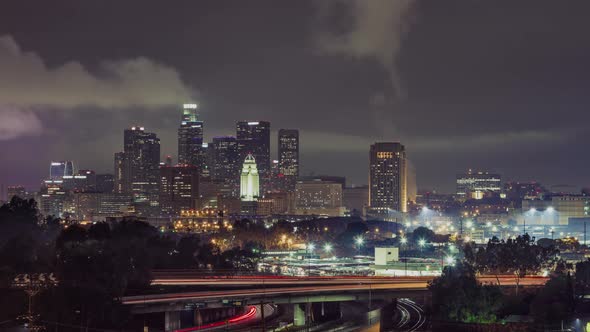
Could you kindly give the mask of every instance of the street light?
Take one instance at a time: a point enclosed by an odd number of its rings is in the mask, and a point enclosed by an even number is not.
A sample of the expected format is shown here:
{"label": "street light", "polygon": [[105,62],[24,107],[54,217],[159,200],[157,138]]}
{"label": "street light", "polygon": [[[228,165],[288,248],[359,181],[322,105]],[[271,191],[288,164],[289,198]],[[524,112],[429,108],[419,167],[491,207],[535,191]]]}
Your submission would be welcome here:
{"label": "street light", "polygon": [[400,241],[402,245],[403,243],[404,245],[407,244],[407,238],[406,237],[402,237]]}
{"label": "street light", "polygon": [[448,256],[445,258],[445,262],[447,263],[447,265],[453,266],[455,262],[455,258],[452,256]]}
{"label": "street light", "polygon": [[306,245],[306,252],[308,260],[308,277],[310,277],[311,263],[311,251],[312,253],[315,248],[315,245],[312,243],[310,243]]}
{"label": "street light", "polygon": [[419,239],[418,243],[420,247],[424,247],[426,243],[426,240],[424,239]]}
{"label": "street light", "polygon": [[324,246],[324,250],[326,253],[330,253],[331,252],[333,247],[332,246],[331,244],[327,243]]}
{"label": "street light", "polygon": [[360,247],[363,245],[364,241],[363,237],[360,235],[354,238],[355,242],[355,243],[357,247],[358,254],[360,254]]}

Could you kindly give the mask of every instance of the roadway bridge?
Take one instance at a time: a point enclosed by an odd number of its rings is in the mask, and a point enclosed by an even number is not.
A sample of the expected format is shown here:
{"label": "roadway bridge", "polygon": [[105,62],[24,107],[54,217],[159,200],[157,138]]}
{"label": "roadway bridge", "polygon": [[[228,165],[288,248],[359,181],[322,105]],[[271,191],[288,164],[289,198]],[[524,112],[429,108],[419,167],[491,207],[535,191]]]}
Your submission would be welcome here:
{"label": "roadway bridge", "polygon": [[[371,302],[391,303],[393,299],[408,298],[423,298],[426,302],[429,295],[427,287],[433,277],[279,277],[275,276],[215,277],[204,277],[187,273],[166,275],[156,274],[152,284],[163,286],[195,286],[205,290],[131,296],[124,297],[121,303],[131,306],[132,313],[141,314],[160,312],[166,312],[166,329],[179,325],[174,318],[178,316],[178,312],[200,308],[224,308],[230,306],[242,306],[269,303],[276,305],[291,305],[293,309],[293,316],[296,325],[304,325],[315,304],[323,305],[327,303],[360,302],[368,303],[368,308],[372,308]],[[493,284],[500,282],[501,287],[516,287],[517,280],[511,276],[480,276],[479,282]],[[523,287],[538,287],[544,285],[549,278],[531,276],[520,279],[519,285]]]}

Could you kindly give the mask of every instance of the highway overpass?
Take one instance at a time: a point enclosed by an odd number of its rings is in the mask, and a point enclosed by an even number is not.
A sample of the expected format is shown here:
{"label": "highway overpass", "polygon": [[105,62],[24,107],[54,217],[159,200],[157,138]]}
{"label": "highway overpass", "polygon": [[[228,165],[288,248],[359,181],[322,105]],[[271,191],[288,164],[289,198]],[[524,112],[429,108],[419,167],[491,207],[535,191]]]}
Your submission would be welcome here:
{"label": "highway overpass", "polygon": [[[197,287],[204,290],[128,296],[122,298],[122,303],[131,306],[132,313],[141,314],[166,312],[166,326],[175,326],[174,319],[180,311],[208,308],[222,308],[270,303],[277,305],[293,305],[294,316],[295,321],[304,322],[306,314],[314,303],[345,302],[353,301],[370,303],[379,301],[387,303],[399,298],[425,298],[429,296],[427,286],[433,277],[278,277],[274,276],[242,277],[205,277],[185,273],[181,274],[157,275],[153,283],[160,286],[170,286]],[[496,284],[500,282],[501,287],[516,287],[517,280],[512,276],[481,276],[478,281],[488,284]],[[544,285],[549,278],[531,276],[520,279],[519,285],[523,287],[538,287]]]}

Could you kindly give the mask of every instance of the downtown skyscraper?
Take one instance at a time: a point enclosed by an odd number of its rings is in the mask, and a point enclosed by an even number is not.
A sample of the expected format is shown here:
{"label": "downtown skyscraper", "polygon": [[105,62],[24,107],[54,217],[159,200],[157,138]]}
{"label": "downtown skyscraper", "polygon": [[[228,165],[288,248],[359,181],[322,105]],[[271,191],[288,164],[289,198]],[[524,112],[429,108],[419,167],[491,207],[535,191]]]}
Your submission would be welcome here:
{"label": "downtown skyscraper", "polygon": [[236,138],[232,136],[222,136],[220,137],[214,137],[212,142],[209,146],[211,150],[212,160],[211,178],[216,182],[226,184],[230,189],[230,196],[235,197],[239,197],[240,167],[243,161],[240,157],[238,149],[238,143]]}
{"label": "downtown skyscraper", "polygon": [[151,214],[158,210],[159,172],[160,150],[160,140],[155,133],[146,132],[143,127],[135,126],[124,131],[124,151],[115,154],[115,176],[116,191],[132,194],[137,205],[139,214],[149,213]]}
{"label": "downtown skyscraper", "polygon": [[270,147],[270,122],[264,121],[239,121],[236,125],[237,138],[238,144],[238,149],[241,161],[245,160],[248,154],[252,154],[256,162],[260,178],[260,183],[261,191],[264,195],[270,188],[270,172],[271,168]]}
{"label": "downtown skyscraper", "polygon": [[172,216],[179,216],[183,210],[195,209],[195,200],[199,198],[199,170],[196,166],[188,165],[169,166],[165,165],[160,167],[160,187],[159,194],[160,208],[163,215]]}
{"label": "downtown skyscraper", "polygon": [[299,176],[299,168],[300,164],[299,159],[299,131],[294,129],[280,129],[278,133],[278,162],[279,172],[277,181],[280,181],[284,190],[291,191],[295,190],[295,185]]}
{"label": "downtown skyscraper", "polygon": [[390,215],[393,211],[402,212],[407,212],[407,179],[406,170],[407,164],[405,147],[398,142],[378,142],[370,146],[369,167],[369,214],[376,215]]}
{"label": "downtown skyscraper", "polygon": [[200,172],[204,167],[205,163],[205,150],[203,147],[203,122],[198,120],[197,115],[197,104],[184,104],[183,107],[180,127],[178,129],[178,164],[197,166]]}

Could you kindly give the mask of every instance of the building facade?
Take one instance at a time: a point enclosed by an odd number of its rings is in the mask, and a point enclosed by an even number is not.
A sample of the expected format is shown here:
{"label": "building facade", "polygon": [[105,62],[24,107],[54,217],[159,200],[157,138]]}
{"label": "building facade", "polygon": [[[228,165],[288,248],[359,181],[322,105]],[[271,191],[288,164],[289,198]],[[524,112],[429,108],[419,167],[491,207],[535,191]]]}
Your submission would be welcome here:
{"label": "building facade", "polygon": [[237,138],[230,136],[226,136],[224,137],[214,137],[211,145],[210,143],[212,160],[211,165],[211,177],[214,183],[224,183],[231,188],[229,196],[232,197],[239,197],[240,175],[240,171],[241,161],[239,155]]}
{"label": "building facade", "polygon": [[403,213],[407,212],[407,189],[406,166],[406,154],[405,147],[401,144],[397,142],[378,142],[370,146],[369,167],[369,206],[370,214],[375,215],[388,215],[393,211],[401,212]]}
{"label": "building facade", "polygon": [[160,207],[163,215],[168,216],[179,216],[183,210],[188,210],[195,209],[195,205],[196,201],[199,197],[199,170],[196,166],[188,165],[180,165],[173,167],[164,166],[160,168]]}
{"label": "building facade", "polygon": [[183,164],[196,166],[200,170],[204,168],[205,164],[205,152],[203,149],[203,122],[198,120],[197,115],[197,104],[184,104],[182,112],[181,124],[178,130],[178,163]]}
{"label": "building facade", "polygon": [[124,131],[124,152],[115,154],[115,167],[116,179],[115,183],[117,192],[132,194],[135,202],[138,214],[146,216],[159,213],[158,193],[159,187],[160,145],[160,140],[155,133],[150,133],[145,131],[144,127],[135,126]]}
{"label": "building facade", "polygon": [[239,121],[236,125],[236,136],[238,143],[238,149],[240,157],[240,160],[244,160],[248,154],[252,155],[256,161],[260,179],[261,192],[264,193],[270,189],[270,171],[271,167],[270,148],[270,122],[264,121]]}
{"label": "building facade", "polygon": [[278,173],[277,177],[281,180],[285,190],[289,191],[293,191],[299,175],[300,162],[299,161],[299,131],[294,129],[280,129],[278,133]]}
{"label": "building facade", "polygon": [[316,180],[314,181],[297,181],[295,189],[295,214],[303,215],[310,214],[333,216],[344,216],[344,209],[342,205],[342,186],[338,183],[327,181]]}
{"label": "building facade", "polygon": [[74,164],[73,161],[53,161],[50,163],[49,176],[49,180],[61,180],[65,176],[73,176],[75,172]]}
{"label": "building facade", "polygon": [[498,193],[502,190],[501,181],[501,177],[499,174],[495,174],[483,171],[476,171],[468,170],[468,172],[462,174],[458,174],[456,178],[456,183],[457,189],[456,194],[460,197],[468,199],[470,198],[479,199],[483,198],[488,193]]}
{"label": "building facade", "polygon": [[248,154],[244,161],[242,168],[240,184],[240,198],[242,202],[255,202],[260,196],[260,191],[259,174],[256,161],[252,154]]}

